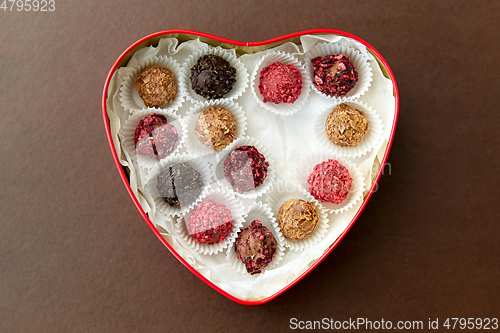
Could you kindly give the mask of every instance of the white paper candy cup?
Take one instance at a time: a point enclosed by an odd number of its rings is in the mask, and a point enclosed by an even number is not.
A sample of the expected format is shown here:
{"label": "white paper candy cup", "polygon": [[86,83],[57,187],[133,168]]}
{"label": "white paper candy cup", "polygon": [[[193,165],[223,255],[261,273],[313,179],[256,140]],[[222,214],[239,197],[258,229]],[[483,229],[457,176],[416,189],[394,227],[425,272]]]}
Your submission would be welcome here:
{"label": "white paper candy cup", "polygon": [[179,137],[179,139],[171,153],[166,157],[173,155],[178,152],[183,143],[182,126],[182,120],[175,112],[161,109],[151,108],[148,108],[140,110],[134,112],[125,123],[122,129],[123,143],[123,147],[130,156],[132,160],[136,159],[138,165],[148,169],[152,167],[152,166],[159,161],[142,155],[136,154],[134,139],[136,129],[140,121],[152,113],[160,114],[166,117],[167,123],[175,128]]}
{"label": "white paper candy cup", "polygon": [[[177,220],[176,226],[177,238],[185,244],[201,254],[214,254],[222,251],[233,243],[241,227],[244,220],[243,215],[243,207],[240,201],[236,198],[234,194],[224,188],[222,189],[211,189],[202,201],[189,210],[179,218]],[[213,200],[223,204],[231,211],[232,223],[231,231],[222,242],[213,244],[199,243],[191,236],[189,234],[187,223],[192,212],[202,202],[207,201],[208,200]]]}
{"label": "white paper candy cup", "polygon": [[[180,215],[191,209],[205,197],[208,193],[210,185],[212,182],[212,175],[213,173],[208,162],[200,158],[195,157],[189,154],[183,153],[185,154],[170,156],[155,164],[150,170],[146,178],[144,189],[145,193],[153,197],[156,209],[162,213],[169,216]],[[163,200],[157,188],[157,177],[163,168],[171,164],[184,163],[186,162],[202,175],[203,186],[200,193],[195,200],[188,205],[180,206],[171,206]]]}
{"label": "white paper candy cup", "polygon": [[368,131],[357,146],[349,147],[350,146],[342,147],[331,142],[326,135],[325,126],[326,121],[329,115],[338,104],[333,104],[323,109],[316,119],[313,125],[315,136],[317,141],[320,146],[333,154],[337,156],[344,156],[350,158],[362,156],[370,151],[379,144],[383,137],[383,124],[378,114],[368,105],[359,101],[352,101],[344,103],[347,105],[355,109],[362,111],[368,122],[369,127]]}
{"label": "white paper candy cup", "polygon": [[[279,229],[275,227],[275,222],[276,220],[271,210],[267,205],[257,202],[249,208],[248,212],[244,215],[244,221],[241,230],[247,227],[255,220],[260,220],[263,226],[265,226],[274,236],[277,242],[276,252],[274,258],[267,266],[263,268],[261,273],[253,275],[256,277],[263,274],[267,271],[277,267],[283,256],[285,250],[283,245],[284,241],[284,237]],[[227,248],[226,257],[232,269],[243,274],[248,274],[246,270],[245,266],[241,260],[239,260],[233,244]]]}
{"label": "white paper candy cup", "polygon": [[[316,93],[338,102],[344,102],[356,99],[368,91],[372,81],[372,70],[368,61],[359,51],[351,47],[339,44],[325,42],[316,44],[312,49],[307,52],[305,57],[306,67],[311,78],[312,88]],[[330,96],[319,91],[314,84],[314,72],[311,60],[317,57],[324,57],[332,54],[345,54],[350,59],[358,73],[358,80],[353,88],[344,96]]]}
{"label": "white paper candy cup", "polygon": [[[267,194],[267,203],[276,217],[276,221],[274,222],[275,228],[279,229],[279,209],[284,202],[291,199],[301,199],[307,201],[311,201],[304,190],[299,187],[298,184],[287,180],[281,180],[274,183],[273,187],[271,189]],[[294,241],[284,237],[284,245],[293,251],[303,251],[317,244],[325,235],[328,227],[328,219],[324,208],[317,205],[316,207],[319,219],[318,225],[309,237],[296,241]]]}
{"label": "white paper candy cup", "polygon": [[186,117],[184,117],[183,128],[183,137],[187,150],[192,154],[196,156],[201,156],[214,153],[219,151],[215,150],[211,147],[207,147],[201,143],[195,133],[196,122],[200,114],[207,109],[211,107],[217,108],[221,107],[232,113],[236,119],[236,135],[233,141],[244,136],[246,129],[247,123],[245,114],[239,104],[226,100],[215,100],[202,103],[199,103],[193,107],[188,112]]}
{"label": "white paper candy cup", "polygon": [[[365,184],[363,174],[357,169],[356,165],[341,157],[337,157],[331,154],[323,152],[316,152],[306,157],[305,159],[297,171],[297,178],[299,186],[306,191],[310,202],[313,201],[318,205],[324,207],[328,214],[334,213],[338,214],[346,211],[359,202],[362,198]],[[316,165],[329,159],[336,160],[342,165],[348,169],[350,177],[352,178],[352,183],[351,188],[346,198],[340,204],[336,204],[328,202],[323,202],[315,198],[309,191],[309,187],[308,178]]]}
{"label": "white paper candy cup", "polygon": [[[251,79],[252,93],[258,104],[267,110],[277,115],[283,115],[285,116],[297,113],[305,104],[309,95],[311,83],[311,80],[308,72],[303,63],[291,55],[280,51],[275,51],[263,56],[256,66]],[[285,64],[295,66],[300,73],[302,78],[302,86],[301,93],[295,101],[294,103],[280,103],[278,104],[271,102],[264,103],[264,99],[259,90],[260,74],[262,70],[275,62],[279,62]]]}
{"label": "white paper candy cup", "polygon": [[217,47],[210,47],[198,50],[190,55],[182,65],[182,73],[180,83],[181,88],[189,101],[196,103],[208,101],[205,97],[199,95],[192,89],[190,80],[191,74],[191,69],[197,62],[200,57],[210,54],[219,56],[226,60],[232,67],[236,69],[236,81],[231,90],[226,94],[225,94],[223,99],[230,100],[234,100],[243,94],[248,84],[248,73],[242,62],[236,57],[235,53],[227,50],[219,46]]}
{"label": "white paper candy cup", "polygon": [[180,87],[180,79],[182,74],[180,65],[172,58],[165,56],[156,57],[156,56],[144,60],[134,67],[128,76],[124,80],[120,89],[120,101],[125,110],[132,112],[138,110],[146,108],[145,104],[134,85],[135,77],[144,71],[148,66],[156,65],[168,68],[172,71],[175,76],[177,85],[177,92],[173,101],[165,105],[160,106],[159,109],[164,109],[170,111],[176,111],[182,104],[184,100],[184,93]]}
{"label": "white paper candy cup", "polygon": [[[256,198],[264,194],[270,188],[275,177],[275,167],[274,162],[269,152],[255,139],[251,137],[243,137],[236,140],[230,145],[223,150],[217,158],[217,164],[215,168],[215,175],[216,179],[233,191],[238,196],[247,199],[251,199]],[[266,177],[261,185],[248,192],[240,193],[233,187],[225,177],[224,170],[224,162],[228,156],[235,148],[246,145],[251,146],[255,146],[260,153],[263,154],[266,160],[269,164]]]}

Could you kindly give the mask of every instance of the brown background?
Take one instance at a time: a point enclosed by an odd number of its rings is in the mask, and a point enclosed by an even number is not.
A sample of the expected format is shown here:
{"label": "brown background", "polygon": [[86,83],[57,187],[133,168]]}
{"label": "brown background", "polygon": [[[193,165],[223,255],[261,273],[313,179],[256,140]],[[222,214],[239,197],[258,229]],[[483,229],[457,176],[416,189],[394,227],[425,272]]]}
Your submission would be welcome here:
{"label": "brown background", "polygon": [[[151,332],[228,331],[256,332],[265,327],[273,332],[289,331],[290,317],[305,320],[364,318],[372,320],[423,320],[427,326],[429,318],[466,317],[500,317],[499,248],[500,224],[499,183],[499,59],[500,3],[495,1],[257,1],[140,1],[56,0],[56,12],[0,12],[0,137],[1,141],[0,180],[0,332]],[[100,100],[105,77],[116,58],[137,39],[160,30],[179,28],[201,31],[239,41],[259,41],[302,30],[327,27],[347,31],[368,41],[386,58],[396,77],[401,96],[399,123],[389,161],[392,170],[381,178],[380,186],[349,234],[319,267],[289,291],[266,305],[251,307],[236,304],[205,285],[174,258],[155,237],[130,200],[113,163],[103,127]]]}

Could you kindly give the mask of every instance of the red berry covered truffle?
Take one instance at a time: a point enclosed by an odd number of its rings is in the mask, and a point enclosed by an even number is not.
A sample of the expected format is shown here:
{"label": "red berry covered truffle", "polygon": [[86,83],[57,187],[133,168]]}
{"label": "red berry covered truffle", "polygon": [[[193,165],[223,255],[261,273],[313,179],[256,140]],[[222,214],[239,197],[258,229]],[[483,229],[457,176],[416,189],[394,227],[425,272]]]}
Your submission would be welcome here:
{"label": "red berry covered truffle", "polygon": [[294,103],[300,94],[302,87],[302,76],[295,66],[288,64],[284,64],[279,62],[275,62],[262,70],[260,74],[259,91],[262,94],[264,103],[272,102],[276,104],[281,103]]}
{"label": "red berry covered truffle", "polygon": [[349,173],[348,169],[341,164],[336,160],[328,159],[328,160],[317,164],[313,169],[313,172],[308,176],[309,191],[316,199],[324,202],[328,202],[336,204],[339,204],[346,199],[352,186],[353,181]]}
{"label": "red berry covered truffle", "polygon": [[155,113],[151,113],[140,121],[136,129],[134,137],[134,142],[137,154],[156,159],[161,159],[168,156],[174,149],[179,140],[179,136],[176,130],[172,125],[168,124],[165,116]]}
{"label": "red berry covered truffle", "polygon": [[232,227],[232,222],[231,211],[222,203],[217,202],[213,200],[206,200],[197,205],[190,214],[187,224],[189,234],[199,243],[215,244],[224,241],[227,236],[230,232]]}
{"label": "red berry covered truffle", "polygon": [[319,91],[327,95],[338,97],[344,96],[355,86],[358,79],[358,74],[351,60],[344,54],[331,54],[323,58],[317,57],[311,60],[314,72],[314,85]]}
{"label": "red berry covered truffle", "polygon": [[263,154],[260,153],[255,146],[245,145],[236,148],[230,153],[224,162],[223,167],[225,177],[232,186],[240,193],[252,191],[263,183],[267,175],[269,164],[266,160]]}
{"label": "red berry covered truffle", "polygon": [[271,232],[264,226],[262,224],[260,220],[254,220],[250,225],[239,233],[234,245],[234,249],[236,252],[239,260],[243,262],[248,273],[252,275],[260,273],[273,259],[276,254],[277,241]]}

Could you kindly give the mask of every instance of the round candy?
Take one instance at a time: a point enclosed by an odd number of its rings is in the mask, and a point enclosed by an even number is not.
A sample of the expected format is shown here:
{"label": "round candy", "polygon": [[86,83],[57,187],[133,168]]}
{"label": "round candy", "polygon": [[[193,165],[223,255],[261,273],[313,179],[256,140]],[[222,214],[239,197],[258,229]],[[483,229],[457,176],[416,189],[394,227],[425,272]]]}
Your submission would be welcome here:
{"label": "round candy", "polygon": [[314,72],[314,84],[317,89],[327,95],[336,97],[345,96],[355,85],[358,80],[358,74],[351,60],[344,54],[331,54],[323,58],[317,57],[311,60]]}
{"label": "round candy", "polygon": [[217,150],[222,150],[233,141],[237,133],[237,125],[235,116],[229,111],[223,108],[211,107],[200,114],[196,122],[195,129],[195,134],[199,140],[204,146]]}
{"label": "round candy", "polygon": [[327,118],[325,126],[326,135],[331,142],[342,147],[350,146],[351,147],[359,145],[361,141],[369,129],[368,122],[362,111],[352,108],[345,104],[341,104],[336,106]]}
{"label": "round candy", "polygon": [[223,204],[210,199],[199,203],[196,207],[190,214],[187,225],[189,233],[198,243],[214,244],[223,241],[230,232],[232,227],[232,222],[231,211]]}
{"label": "round candy", "polygon": [[226,93],[230,92],[236,80],[236,69],[231,66],[226,60],[219,56],[209,54],[200,57],[195,65],[191,69],[191,87],[196,93],[208,99],[216,99],[223,98]]}
{"label": "round candy", "polygon": [[154,159],[161,159],[168,156],[174,149],[176,144],[179,140],[179,136],[175,128],[171,125],[167,123],[167,119],[162,115],[152,113],[141,120],[136,128],[134,139],[136,153]]}
{"label": "round candy", "polygon": [[278,217],[280,229],[285,237],[294,241],[308,238],[318,225],[319,219],[315,204],[301,199],[290,199],[283,203],[279,210]]}
{"label": "round candy", "polygon": [[175,76],[171,70],[165,67],[155,65],[147,67],[141,74],[136,76],[134,84],[141,98],[147,107],[156,107],[167,104],[173,101],[177,93],[177,85]]}
{"label": "round candy", "polygon": [[308,177],[309,191],[317,200],[338,204],[345,200],[352,186],[352,179],[347,168],[345,167],[336,160],[329,159],[329,160],[319,163],[313,168],[313,172]]}
{"label": "round candy", "polygon": [[272,102],[277,104],[280,103],[294,103],[300,94],[302,87],[302,76],[295,66],[288,64],[283,64],[279,62],[275,62],[262,70],[260,74],[259,91],[262,94],[264,103]]}
{"label": "round candy", "polygon": [[259,152],[255,146],[241,146],[234,149],[228,156],[224,162],[223,167],[225,177],[232,186],[240,193],[252,191],[263,183],[267,175],[267,171],[269,164],[265,159],[264,155]]}

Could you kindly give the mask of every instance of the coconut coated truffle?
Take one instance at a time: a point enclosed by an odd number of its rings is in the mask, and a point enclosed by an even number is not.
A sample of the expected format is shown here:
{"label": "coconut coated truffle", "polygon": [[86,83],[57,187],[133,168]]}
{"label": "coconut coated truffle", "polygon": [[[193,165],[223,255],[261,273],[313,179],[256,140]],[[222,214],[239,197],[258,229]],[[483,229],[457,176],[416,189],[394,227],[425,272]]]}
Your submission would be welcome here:
{"label": "coconut coated truffle", "polygon": [[294,241],[304,239],[310,236],[317,226],[319,221],[319,216],[315,204],[301,199],[291,199],[284,202],[280,208],[278,215],[279,227],[285,237]]}
{"label": "coconut coated truffle", "polygon": [[233,141],[237,133],[237,125],[235,116],[229,111],[223,108],[210,107],[212,108],[207,109],[200,114],[196,122],[195,129],[195,133],[200,142],[205,146],[217,150],[222,150]]}
{"label": "coconut coated truffle", "polygon": [[262,224],[260,220],[254,220],[250,225],[250,226],[240,231],[234,245],[234,249],[236,252],[239,260],[243,262],[248,273],[252,275],[260,273],[273,259],[276,253],[277,243],[275,238],[271,232],[264,226]]}
{"label": "coconut coated truffle", "polygon": [[146,106],[151,107],[156,107],[170,103],[175,99],[177,92],[177,85],[175,76],[171,70],[165,67],[154,65],[148,67],[140,74],[135,77],[134,85]]}
{"label": "coconut coated truffle", "polygon": [[362,111],[352,108],[345,104],[341,104],[336,106],[327,118],[325,126],[326,135],[331,142],[339,146],[344,147],[348,146],[351,147],[359,145],[361,141],[369,129],[368,122]]}

